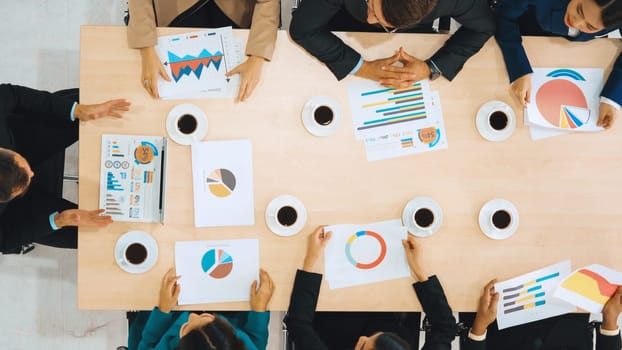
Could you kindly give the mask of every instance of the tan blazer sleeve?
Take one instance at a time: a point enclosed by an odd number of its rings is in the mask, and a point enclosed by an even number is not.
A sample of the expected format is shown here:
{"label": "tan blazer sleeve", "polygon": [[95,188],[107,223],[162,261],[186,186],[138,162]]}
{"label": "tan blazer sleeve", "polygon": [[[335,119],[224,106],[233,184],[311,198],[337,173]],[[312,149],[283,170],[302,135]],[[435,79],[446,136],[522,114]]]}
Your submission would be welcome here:
{"label": "tan blazer sleeve", "polygon": [[270,61],[274,51],[280,15],[280,0],[257,0],[254,7],[246,51],[246,55],[260,56]]}
{"label": "tan blazer sleeve", "polygon": [[152,0],[128,0],[130,18],[127,29],[127,35],[128,43],[130,48],[141,48],[153,46],[157,45],[156,19]]}

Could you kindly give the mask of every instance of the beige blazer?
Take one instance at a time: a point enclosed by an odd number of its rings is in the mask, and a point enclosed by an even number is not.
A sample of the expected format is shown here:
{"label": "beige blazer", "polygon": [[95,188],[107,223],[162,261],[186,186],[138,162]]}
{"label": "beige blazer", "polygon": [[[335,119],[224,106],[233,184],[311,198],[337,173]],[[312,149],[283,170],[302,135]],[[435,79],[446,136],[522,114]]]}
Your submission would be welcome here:
{"label": "beige blazer", "polygon": [[[246,48],[246,55],[258,56],[270,60],[274,50],[280,14],[280,0],[213,0],[228,17],[242,28],[250,28],[250,31]],[[142,48],[156,45],[157,41],[156,27],[166,27],[179,15],[197,3],[197,0],[129,0],[129,6],[130,20],[127,30],[128,43],[131,48]]]}

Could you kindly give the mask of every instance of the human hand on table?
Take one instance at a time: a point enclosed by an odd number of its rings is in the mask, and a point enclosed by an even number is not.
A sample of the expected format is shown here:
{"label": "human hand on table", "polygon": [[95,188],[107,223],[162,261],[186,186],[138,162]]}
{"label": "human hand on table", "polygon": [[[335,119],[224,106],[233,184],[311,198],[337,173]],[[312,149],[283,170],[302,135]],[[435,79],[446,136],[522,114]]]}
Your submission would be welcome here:
{"label": "human hand on table", "polygon": [[57,227],[60,228],[67,226],[92,227],[104,227],[113,222],[111,216],[106,215],[104,216],[100,215],[106,211],[104,209],[92,210],[91,211],[79,209],[69,209],[61,212],[54,217],[54,222]]}
{"label": "human hand on table", "polygon": [[109,116],[109,117],[122,118],[121,111],[128,111],[131,104],[128,100],[122,99],[116,99],[114,100],[110,100],[103,103],[89,105],[81,104],[77,104],[74,111],[74,118],[81,121],[87,121]]}
{"label": "human hand on table", "polygon": [[604,129],[609,129],[614,123],[618,113],[618,110],[613,106],[607,103],[603,103],[601,102],[599,106],[599,117],[597,125],[606,128]]}
{"label": "human hand on table", "polygon": [[166,71],[153,46],[140,49],[142,73],[141,74],[141,84],[153,98],[160,98],[158,91],[158,74],[167,81],[171,81],[171,79]]}
{"label": "human hand on table", "polygon": [[495,322],[497,310],[497,304],[499,297],[499,293],[494,291],[494,284],[498,281],[494,278],[485,286],[480,297],[478,305],[477,312],[471,331],[475,335],[484,335],[489,325]]}
{"label": "human hand on table", "polygon": [[411,271],[415,276],[418,281],[423,282],[428,280],[427,274],[422,270],[420,261],[421,253],[421,248],[418,243],[415,237],[409,235],[407,239],[402,241],[405,251],[408,263]]}
{"label": "human hand on table", "polygon": [[622,311],[622,286],[618,286],[616,293],[608,300],[604,307],[602,312],[603,316],[603,322],[600,328],[607,330],[616,330],[618,327],[617,322],[619,315]]}
{"label": "human hand on table", "polygon": [[229,77],[236,74],[240,74],[240,87],[235,102],[244,102],[252,93],[260,79],[263,64],[265,60],[264,58],[256,56],[249,56],[247,60],[236,67],[225,75]]}
{"label": "human hand on table", "polygon": [[512,92],[519,102],[523,107],[527,107],[527,104],[530,103],[531,90],[532,86],[531,85],[531,80],[532,76],[530,72],[518,78],[511,84],[511,88]]}
{"label": "human hand on table", "polygon": [[399,51],[390,57],[371,61],[364,61],[363,63],[355,75],[363,78],[380,82],[382,85],[389,86],[382,82],[392,82],[396,81],[400,82],[407,81],[413,81],[416,79],[415,75],[405,68],[393,66],[394,63],[400,62],[400,54]]}
{"label": "human hand on table", "polygon": [[270,300],[273,294],[275,287],[274,283],[266,270],[260,269],[260,279],[259,288],[257,288],[257,281],[255,281],[251,284],[251,288],[250,305],[252,311],[261,312],[267,311],[268,305]]}
{"label": "human hand on table", "polygon": [[176,276],[174,268],[170,268],[163,277],[161,283],[158,307],[159,310],[165,313],[169,313],[178,303],[178,299],[180,291],[180,287],[177,282],[182,276]]}
{"label": "human hand on table", "polygon": [[430,74],[430,70],[428,65],[426,62],[408,54],[401,46],[397,53],[398,55],[398,61],[402,63],[404,67],[390,66],[385,67],[384,70],[391,73],[400,74],[408,74],[413,78],[403,79],[396,79],[388,78],[380,80],[381,85],[386,87],[401,88],[408,87],[417,81],[429,78]]}
{"label": "human hand on table", "polygon": [[315,266],[317,261],[321,255],[327,243],[330,239],[332,235],[332,232],[324,233],[324,226],[320,226],[315,230],[309,234],[307,241],[307,252],[304,261],[303,266],[303,270],[307,272],[315,272]]}

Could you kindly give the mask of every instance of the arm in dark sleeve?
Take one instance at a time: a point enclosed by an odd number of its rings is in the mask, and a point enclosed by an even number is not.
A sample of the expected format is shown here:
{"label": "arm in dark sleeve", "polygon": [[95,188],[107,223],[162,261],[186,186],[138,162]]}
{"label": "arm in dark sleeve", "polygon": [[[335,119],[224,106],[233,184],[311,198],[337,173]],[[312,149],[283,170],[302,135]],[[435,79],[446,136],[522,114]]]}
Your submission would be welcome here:
{"label": "arm in dark sleeve", "polygon": [[424,311],[432,326],[432,334],[428,341],[425,342],[423,350],[451,350],[451,343],[454,339],[456,335],[456,322],[439,281],[436,276],[431,276],[427,281],[414,283],[413,286]]}
{"label": "arm in dark sleeve", "polygon": [[288,332],[293,339],[296,349],[305,350],[325,350],[327,348],[313,328],[313,320],[317,303],[322,277],[322,275],[298,270],[296,275],[289,306],[285,321]]}
{"label": "arm in dark sleeve", "polygon": [[455,1],[455,9],[446,9],[454,19],[462,25],[445,43],[444,46],[433,55],[431,59],[441,71],[444,77],[451,81],[458,73],[462,68],[467,60],[478,52],[495,32],[495,27],[494,18],[487,0],[463,0],[459,1]]}
{"label": "arm in dark sleeve", "polygon": [[615,62],[612,70],[602,91],[601,95],[610,99],[621,105],[622,105],[622,54],[620,54]]}
{"label": "arm in dark sleeve", "polygon": [[622,349],[622,341],[620,337],[620,333],[614,336],[608,336],[601,334],[600,329],[596,329],[597,336],[596,337],[596,350],[618,350]]}
{"label": "arm in dark sleeve", "polygon": [[49,93],[50,92],[36,90],[24,87],[7,84],[0,84],[0,118],[6,118],[10,115],[18,115],[28,117],[49,119],[51,117],[57,120],[67,122],[71,121],[70,113],[73,106],[74,101],[64,97]]}
{"label": "arm in dark sleeve", "polygon": [[502,0],[495,9],[496,25],[495,38],[502,52],[508,73],[510,82],[512,82],[518,78],[526,74],[532,73],[532,69],[522,43],[522,39],[518,19],[527,11],[529,4],[527,0]]}
{"label": "arm in dark sleeve", "polygon": [[463,348],[462,346],[461,350],[486,350],[486,340],[480,341],[476,341],[471,339],[467,337]]}
{"label": "arm in dark sleeve", "polygon": [[39,189],[38,186],[31,186],[23,197],[16,198],[7,204],[7,207],[0,218],[0,226],[3,238],[3,250],[7,250],[37,241],[39,238],[53,233],[54,231],[50,225],[49,216],[56,211],[61,212],[67,209],[75,209],[76,205],[68,201]]}
{"label": "arm in dark sleeve", "polygon": [[348,46],[328,29],[328,24],[333,16],[340,10],[343,5],[343,0],[310,0],[302,2],[300,6],[293,14],[289,32],[292,39],[312,55],[324,63],[339,80],[345,78],[354,68],[358,63],[361,57],[355,50]]}

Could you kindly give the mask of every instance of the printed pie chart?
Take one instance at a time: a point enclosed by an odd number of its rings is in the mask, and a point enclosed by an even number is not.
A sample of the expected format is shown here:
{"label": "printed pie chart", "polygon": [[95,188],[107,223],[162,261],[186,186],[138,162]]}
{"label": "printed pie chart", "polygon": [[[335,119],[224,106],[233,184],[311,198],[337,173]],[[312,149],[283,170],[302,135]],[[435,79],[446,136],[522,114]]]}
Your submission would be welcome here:
{"label": "printed pie chart", "polygon": [[203,255],[201,263],[203,272],[208,273],[212,278],[221,279],[227,277],[231,272],[233,268],[233,259],[228,253],[221,249],[210,249]]}
{"label": "printed pie chart", "polygon": [[234,174],[230,170],[222,168],[212,171],[206,180],[209,189],[212,194],[218,197],[226,197],[232,194],[236,186],[236,179]]}
{"label": "printed pie chart", "polygon": [[543,84],[538,90],[535,97],[537,108],[540,113],[552,126],[565,129],[573,129],[583,126],[589,119],[590,115],[586,98],[580,88],[571,81],[564,79],[553,79]]}

